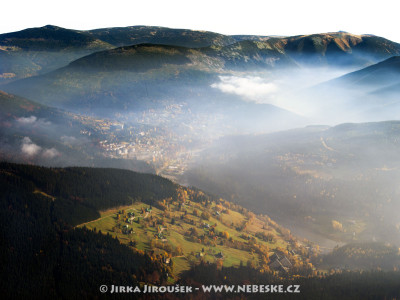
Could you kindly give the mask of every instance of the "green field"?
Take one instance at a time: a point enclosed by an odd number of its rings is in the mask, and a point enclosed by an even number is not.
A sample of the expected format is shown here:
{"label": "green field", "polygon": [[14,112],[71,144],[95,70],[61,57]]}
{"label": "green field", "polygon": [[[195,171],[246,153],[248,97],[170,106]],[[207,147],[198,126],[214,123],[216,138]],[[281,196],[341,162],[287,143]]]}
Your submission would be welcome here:
{"label": "green field", "polygon": [[[85,226],[90,229],[95,229],[118,238],[121,243],[126,244],[137,250],[149,251],[171,257],[173,262],[175,277],[192,266],[201,262],[217,263],[225,267],[244,265],[250,262],[256,267],[260,267],[260,253],[271,254],[276,248],[285,249],[290,245],[277,230],[274,226],[252,215],[251,220],[245,215],[233,210],[216,213],[217,209],[221,209],[221,205],[217,206],[213,203],[207,207],[200,204],[187,201],[184,205],[172,200],[165,211],[152,207],[141,202],[137,202],[130,206],[120,207],[101,212],[99,219],[77,226],[80,227]],[[274,236],[274,241],[264,241],[255,236],[258,231]],[[134,213],[133,221],[127,223],[128,213]],[[255,251],[251,249],[251,243],[256,244],[260,252]],[[202,215],[206,210],[209,215],[208,220],[203,219]],[[247,223],[239,232],[237,226]],[[194,229],[195,237],[191,234]]]}

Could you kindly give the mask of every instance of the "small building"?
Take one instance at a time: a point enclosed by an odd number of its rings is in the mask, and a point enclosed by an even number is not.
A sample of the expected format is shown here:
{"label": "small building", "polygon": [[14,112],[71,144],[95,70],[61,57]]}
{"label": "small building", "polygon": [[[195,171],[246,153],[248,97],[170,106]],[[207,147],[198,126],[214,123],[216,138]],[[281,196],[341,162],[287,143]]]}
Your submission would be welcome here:
{"label": "small building", "polygon": [[163,263],[168,264],[172,263],[171,262],[171,258],[167,257],[164,257],[163,259]]}
{"label": "small building", "polygon": [[276,260],[270,264],[270,267],[274,270],[280,272],[282,272],[287,273],[289,269],[287,267],[283,266],[283,264],[278,260]]}
{"label": "small building", "polygon": [[128,225],[124,225],[122,231],[122,233],[127,234],[129,233],[129,226]]}
{"label": "small building", "polygon": [[288,258],[284,256],[281,256],[281,257],[276,253],[274,253],[270,258],[271,263],[269,264],[270,268],[276,271],[281,272],[287,273],[292,266],[292,264]]}

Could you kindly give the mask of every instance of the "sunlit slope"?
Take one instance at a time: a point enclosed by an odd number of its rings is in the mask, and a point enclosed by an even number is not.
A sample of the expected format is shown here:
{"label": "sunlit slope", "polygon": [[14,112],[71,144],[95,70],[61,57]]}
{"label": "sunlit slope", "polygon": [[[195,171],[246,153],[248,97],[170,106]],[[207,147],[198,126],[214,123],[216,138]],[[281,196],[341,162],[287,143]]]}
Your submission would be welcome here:
{"label": "sunlit slope", "polygon": [[[20,206],[28,202],[35,214],[52,219],[53,223],[62,224],[67,230],[72,226],[85,227],[112,237],[129,247],[133,253],[147,251],[151,256],[168,258],[164,263],[175,271],[174,276],[202,262],[214,263],[228,267],[244,265],[264,271],[269,271],[269,256],[275,252],[286,256],[292,260],[296,267],[290,272],[311,271],[307,257],[309,245],[307,241],[299,241],[286,229],[280,226],[265,215],[257,215],[239,206],[215,196],[208,195],[198,189],[181,187],[162,177],[123,170],[113,169],[69,168],[49,168],[1,163],[0,168],[0,178],[2,185],[2,200],[6,202],[6,195],[19,196],[14,206]],[[50,208],[42,212],[33,210],[39,199]],[[22,231],[18,226],[12,225],[7,232]],[[10,215],[7,211],[1,211],[2,215]],[[15,187],[20,187],[20,192],[15,191]],[[22,252],[25,248],[18,248]],[[170,259],[174,261],[172,266]]]}
{"label": "sunlit slope", "polygon": [[309,66],[313,66],[328,65],[332,67],[357,67],[364,66],[381,61],[392,56],[400,54],[400,44],[391,41],[381,37],[370,35],[355,35],[345,32],[328,33],[305,35],[280,38],[271,38],[266,41],[279,48],[299,63]]}

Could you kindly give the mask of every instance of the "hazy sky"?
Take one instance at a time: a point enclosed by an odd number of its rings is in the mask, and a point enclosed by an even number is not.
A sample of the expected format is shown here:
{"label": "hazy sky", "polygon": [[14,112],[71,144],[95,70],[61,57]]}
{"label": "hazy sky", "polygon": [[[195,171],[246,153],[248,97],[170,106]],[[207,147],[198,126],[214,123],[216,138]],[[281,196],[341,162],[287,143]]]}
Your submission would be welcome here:
{"label": "hazy sky", "polygon": [[74,29],[90,29],[108,27],[140,25],[152,25],[213,31],[226,34],[290,35],[337,31],[342,30],[357,34],[367,33],[382,36],[400,43],[400,30],[398,30],[398,13],[400,6],[400,1],[394,0],[368,1],[337,0],[333,1],[315,0],[281,0],[265,1],[255,0],[236,1],[214,0],[193,1],[187,0],[128,0],[107,0],[71,0],[67,1],[33,0],[10,0],[1,2],[1,12],[0,33],[15,31],[30,27],[39,27],[49,24]]}

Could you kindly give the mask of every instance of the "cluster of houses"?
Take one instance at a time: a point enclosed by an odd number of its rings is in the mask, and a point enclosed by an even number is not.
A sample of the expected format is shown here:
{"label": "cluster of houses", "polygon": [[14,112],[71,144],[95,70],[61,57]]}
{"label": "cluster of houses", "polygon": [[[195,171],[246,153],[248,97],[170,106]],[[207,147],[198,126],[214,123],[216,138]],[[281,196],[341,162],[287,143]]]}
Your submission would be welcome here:
{"label": "cluster of houses", "polygon": [[122,233],[127,234],[133,234],[134,232],[132,228],[129,228],[129,225],[124,225],[122,231]]}
{"label": "cluster of houses", "polygon": [[128,215],[126,221],[127,223],[132,224],[135,218],[135,214],[132,212],[128,212]]}
{"label": "cluster of houses", "polygon": [[162,232],[163,230],[164,229],[160,226],[158,226],[157,233],[154,234],[154,237],[160,239],[160,240],[164,240],[166,239]]}

